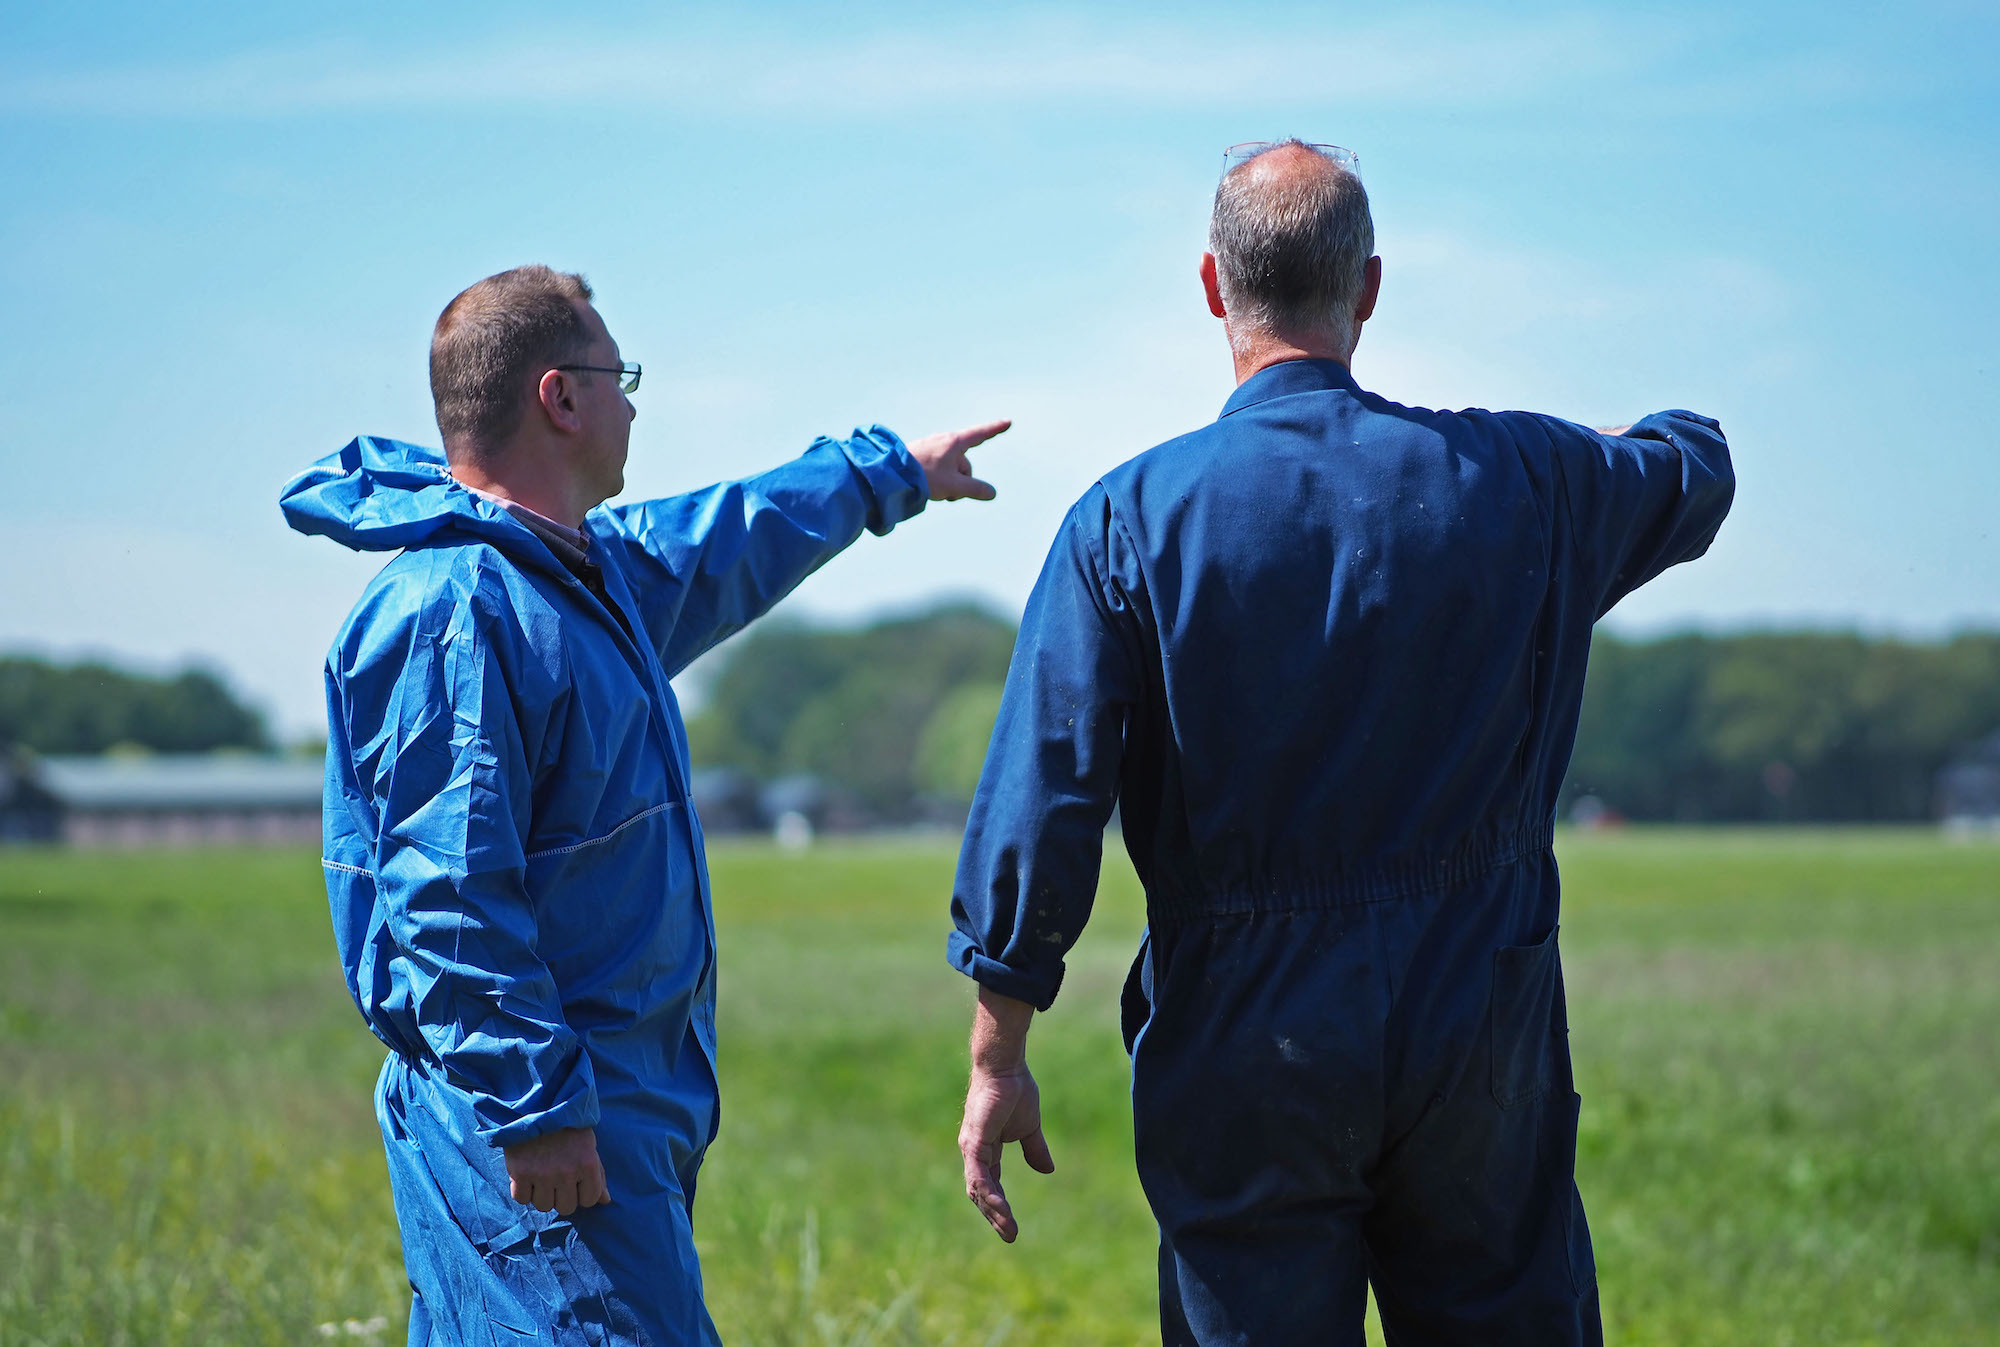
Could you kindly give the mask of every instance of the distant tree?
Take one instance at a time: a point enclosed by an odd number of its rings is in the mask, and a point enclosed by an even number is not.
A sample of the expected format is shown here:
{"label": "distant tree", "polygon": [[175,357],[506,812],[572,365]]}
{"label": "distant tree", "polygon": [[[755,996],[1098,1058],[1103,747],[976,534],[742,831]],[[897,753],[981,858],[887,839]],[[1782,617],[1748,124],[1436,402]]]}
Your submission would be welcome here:
{"label": "distant tree", "polygon": [[1738,637],[1717,647],[1697,709],[1692,731],[1712,764],[1732,787],[1730,806],[1708,811],[1715,816],[1785,821],[1812,818],[1869,817],[1849,807],[1858,792],[1854,784],[1829,780],[1828,766],[1853,757],[1853,738],[1858,729],[1853,693],[1866,650],[1859,637],[1848,635],[1759,635]]}
{"label": "distant tree", "polygon": [[237,700],[218,676],[200,669],[164,677],[136,674],[94,662],[63,665],[26,657],[0,657],[0,745],[15,744],[43,753],[97,754],[117,745],[131,745],[163,752],[197,752],[223,748],[262,749],[269,744],[263,717]]}
{"label": "distant tree", "polygon": [[849,789],[877,813],[893,817],[904,813],[917,793],[913,770],[917,737],[933,709],[935,691],[905,678],[872,676],[858,669],[831,690],[807,703],[791,727],[780,759],[786,771],[810,773]]}
{"label": "distant tree", "polygon": [[1695,820],[1703,817],[1719,785],[1692,728],[1711,657],[1709,639],[1699,636],[1683,636],[1639,645],[1600,632],[1594,643],[1568,782],[1570,795],[1594,794],[1634,818]]}
{"label": "distant tree", "polygon": [[847,789],[885,817],[905,815],[925,788],[917,775],[917,745],[939,706],[966,683],[995,684],[1004,677],[1015,636],[1015,626],[978,607],[956,604],[846,632],[780,624],[753,629],[733,644],[711,680],[703,710],[689,725],[690,752],[702,766],[736,766],[764,777],[806,771]]}
{"label": "distant tree", "polygon": [[761,623],[726,648],[726,658],[709,684],[705,706],[688,724],[691,755],[702,765],[733,765],[765,778],[777,773],[786,736],[806,704],[840,682],[853,664],[854,633],[814,629],[794,623]]}
{"label": "distant tree", "polygon": [[935,709],[920,735],[917,749],[916,780],[919,787],[928,793],[949,800],[970,801],[975,791],[995,724],[1004,688],[1003,683],[963,683]]}

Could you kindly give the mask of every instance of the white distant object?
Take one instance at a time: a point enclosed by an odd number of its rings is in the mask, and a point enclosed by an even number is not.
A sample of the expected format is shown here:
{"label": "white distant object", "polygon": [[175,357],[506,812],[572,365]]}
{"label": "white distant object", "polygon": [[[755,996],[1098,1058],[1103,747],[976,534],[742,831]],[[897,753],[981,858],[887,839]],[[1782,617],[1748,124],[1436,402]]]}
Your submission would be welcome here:
{"label": "white distant object", "polygon": [[797,810],[786,810],[778,816],[773,827],[774,838],[780,849],[789,852],[799,852],[809,848],[814,838],[814,829],[809,817]]}
{"label": "white distant object", "polygon": [[1595,795],[1586,794],[1576,799],[1571,806],[1569,815],[1571,823],[1580,830],[1590,831],[1614,829],[1624,826],[1626,819],[1622,813]]}

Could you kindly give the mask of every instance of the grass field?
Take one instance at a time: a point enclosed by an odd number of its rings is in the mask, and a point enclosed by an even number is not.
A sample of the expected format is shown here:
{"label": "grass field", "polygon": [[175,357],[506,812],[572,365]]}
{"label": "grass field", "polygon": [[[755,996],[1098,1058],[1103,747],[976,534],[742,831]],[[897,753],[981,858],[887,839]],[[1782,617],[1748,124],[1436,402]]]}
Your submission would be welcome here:
{"label": "grass field", "polygon": [[[1583,1119],[1579,1178],[1593,1222],[1610,1340],[1629,1345],[2000,1342],[2000,845],[1949,845],[1928,832],[1633,832],[1560,841],[1568,891],[1563,935]],[[314,857],[290,851],[90,855],[0,850],[0,1345],[396,1343],[408,1298],[368,1094],[381,1057],[340,986]],[[788,857],[757,846],[720,846],[713,856],[722,947],[723,1133],[704,1174],[696,1220],[715,1316],[733,1344],[1123,1344],[1155,1341],[1152,1228],[1131,1171],[1125,1061],[1116,1034],[1116,991],[1144,916],[1130,872],[1114,866],[1060,1002],[1031,1042],[1059,1172],[1047,1180],[1009,1164],[1024,1237],[1003,1248],[962,1198],[954,1142],[969,988],[941,962],[951,851],[943,845],[853,844]]]}

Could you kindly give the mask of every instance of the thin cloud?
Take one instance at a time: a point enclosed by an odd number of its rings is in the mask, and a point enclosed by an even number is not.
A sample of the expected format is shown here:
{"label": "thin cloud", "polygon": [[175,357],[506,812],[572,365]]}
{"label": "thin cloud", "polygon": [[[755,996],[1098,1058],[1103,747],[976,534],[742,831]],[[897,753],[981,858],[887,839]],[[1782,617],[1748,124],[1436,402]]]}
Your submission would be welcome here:
{"label": "thin cloud", "polygon": [[1431,19],[1349,30],[1279,31],[1275,25],[1234,40],[1156,25],[1137,32],[1103,23],[1051,18],[1004,24],[992,21],[921,33],[868,33],[830,42],[657,31],[553,46],[543,34],[520,34],[408,53],[346,39],[236,53],[201,63],[0,73],[0,113],[129,117],[259,118],[346,111],[529,108],[666,108],[705,113],[805,113],[845,117],[946,106],[1094,101],[1158,107],[1363,101],[1468,104],[1520,98],[1620,76],[1660,57],[1671,36],[1637,20],[1577,18],[1499,25]]}

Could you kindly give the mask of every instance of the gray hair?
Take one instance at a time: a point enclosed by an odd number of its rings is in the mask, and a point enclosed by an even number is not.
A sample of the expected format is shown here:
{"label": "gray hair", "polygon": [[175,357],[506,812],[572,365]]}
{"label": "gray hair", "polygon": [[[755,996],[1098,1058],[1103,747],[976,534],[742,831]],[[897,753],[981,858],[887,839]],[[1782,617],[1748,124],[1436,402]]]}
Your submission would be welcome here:
{"label": "gray hair", "polygon": [[[1358,177],[1344,165],[1295,139],[1280,142],[1228,171],[1216,190],[1208,243],[1215,258],[1219,289],[1234,328],[1263,336],[1328,331],[1350,347],[1354,337],[1353,314],[1364,284],[1366,262],[1374,252],[1374,233],[1367,195]],[[1270,153],[1295,146],[1309,150],[1318,162],[1313,171],[1275,173],[1263,161]]]}

